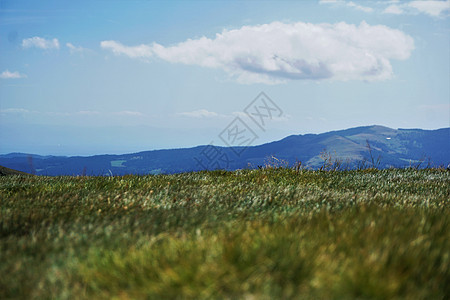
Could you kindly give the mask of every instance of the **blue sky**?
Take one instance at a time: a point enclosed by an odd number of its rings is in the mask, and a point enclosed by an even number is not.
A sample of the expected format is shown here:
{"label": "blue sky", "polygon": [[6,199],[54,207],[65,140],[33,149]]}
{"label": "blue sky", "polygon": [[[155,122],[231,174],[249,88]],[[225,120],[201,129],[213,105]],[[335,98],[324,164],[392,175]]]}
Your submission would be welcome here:
{"label": "blue sky", "polygon": [[272,119],[264,130],[253,128],[258,136],[255,144],[276,140],[292,134],[316,133],[358,126],[376,124],[396,128],[415,128],[434,129],[450,126],[450,31],[450,1],[179,1],[0,1],[0,153],[19,152],[59,155],[83,155],[134,152],[155,149],[193,146],[213,142],[221,146],[218,136],[237,115],[251,124],[242,111],[263,90],[281,109],[284,115]]}

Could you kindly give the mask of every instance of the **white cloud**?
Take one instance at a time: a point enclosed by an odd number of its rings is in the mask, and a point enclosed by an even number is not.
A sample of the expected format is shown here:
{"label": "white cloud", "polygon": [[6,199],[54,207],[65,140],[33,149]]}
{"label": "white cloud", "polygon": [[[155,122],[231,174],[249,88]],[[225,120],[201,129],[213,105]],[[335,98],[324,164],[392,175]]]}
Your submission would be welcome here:
{"label": "white cloud", "polygon": [[215,112],[212,112],[205,109],[202,109],[198,110],[190,112],[185,112],[177,113],[177,115],[188,117],[198,118],[202,118],[207,117],[205,118],[216,117],[220,115]]}
{"label": "white cloud", "polygon": [[328,4],[341,2],[341,0],[319,0],[319,4]]}
{"label": "white cloud", "polygon": [[338,5],[340,6],[344,5],[348,7],[351,7],[355,9],[369,13],[373,11],[373,8],[367,6],[363,6],[356,3],[352,1],[348,1],[348,2],[341,0],[319,0],[319,4],[327,4]]}
{"label": "white cloud", "polygon": [[29,48],[34,47],[42,49],[59,49],[60,45],[58,39],[54,38],[50,40],[45,39],[40,37],[33,37],[31,38],[23,39],[22,42],[22,47],[25,48]]}
{"label": "white cloud", "polygon": [[404,13],[403,9],[399,6],[394,4],[389,6],[384,9],[383,13],[394,14],[400,14]]}
{"label": "white cloud", "polygon": [[11,72],[8,70],[6,70],[0,74],[0,78],[3,79],[14,79],[25,78],[28,77],[24,74],[20,74],[20,73],[16,71],[17,72]]}
{"label": "white cloud", "polygon": [[15,114],[19,113],[23,114],[28,113],[30,113],[30,111],[26,109],[20,108],[9,108],[7,109],[2,109],[1,108],[0,113],[5,113],[3,114],[10,113]]}
{"label": "white cloud", "polygon": [[409,5],[407,6],[417,9],[419,12],[427,14],[434,17],[439,16],[445,11],[446,11],[450,10],[450,0],[444,1],[437,1],[431,0],[425,1],[422,0],[418,1],[413,1],[407,4]]}
{"label": "white cloud", "polygon": [[429,15],[433,17],[438,17],[442,16],[444,12],[450,11],[450,0],[443,1],[431,0],[424,1],[422,0],[418,0],[416,1],[412,1],[407,3],[390,5],[382,12],[384,13],[397,14],[401,14],[405,13],[414,14],[421,13]]}
{"label": "white cloud", "polygon": [[113,114],[123,116],[142,116],[144,115],[140,112],[134,111],[130,111],[124,110],[126,111],[121,111],[113,113]]}
{"label": "white cloud", "polygon": [[80,46],[75,46],[71,43],[66,43],[66,47],[69,48],[70,54],[79,53],[85,52],[87,49]]}
{"label": "white cloud", "polygon": [[238,117],[242,118],[246,118],[249,116],[245,113],[240,111],[235,111],[237,112],[233,112],[232,115]]}
{"label": "white cloud", "polygon": [[128,111],[128,110],[112,112],[102,112],[91,110],[83,110],[75,112],[71,112],[39,111],[33,111],[22,108],[8,108],[0,110],[0,113],[7,114],[31,114],[47,116],[59,117],[64,116],[62,117],[79,116],[91,117],[106,116],[111,116],[118,117],[116,116],[136,117],[140,117],[145,115],[141,112],[133,111]]}
{"label": "white cloud", "polygon": [[120,43],[113,41],[102,41],[100,44],[103,49],[107,49],[111,50],[114,54],[118,55],[119,54],[123,54],[132,58],[144,58],[151,57],[152,55],[152,47],[145,45],[130,47],[125,46]]}
{"label": "white cloud", "polygon": [[98,115],[101,113],[97,111],[83,110],[84,111],[80,111],[76,114],[89,116],[92,115]]}
{"label": "white cloud", "polygon": [[[270,119],[271,121],[280,122],[288,121],[293,118],[292,117],[292,116],[288,114],[282,114],[284,115],[277,117],[279,116],[272,116]],[[239,117],[243,119],[249,118],[248,117],[248,116],[245,112],[241,112],[237,111],[231,114],[232,116]]]}
{"label": "white cloud", "polygon": [[369,13],[373,11],[373,8],[365,6],[362,6],[355,3],[351,1],[346,4],[347,6],[355,8],[355,9]]}
{"label": "white cloud", "polygon": [[101,47],[112,51],[117,55],[121,54],[133,58],[158,58],[168,62],[222,69],[241,83],[279,83],[289,79],[296,80],[306,79],[319,80],[325,79],[342,80],[382,80],[390,78],[393,73],[390,60],[406,60],[414,48],[414,42],[412,38],[399,30],[380,25],[373,26],[363,22],[359,26],[342,22],[334,24],[314,24],[301,22],[289,24],[277,22],[253,26],[245,26],[238,29],[221,31],[213,38],[202,37],[197,39],[190,39],[172,46],[165,46],[155,43],[149,45],[127,46],[115,41],[102,41]]}

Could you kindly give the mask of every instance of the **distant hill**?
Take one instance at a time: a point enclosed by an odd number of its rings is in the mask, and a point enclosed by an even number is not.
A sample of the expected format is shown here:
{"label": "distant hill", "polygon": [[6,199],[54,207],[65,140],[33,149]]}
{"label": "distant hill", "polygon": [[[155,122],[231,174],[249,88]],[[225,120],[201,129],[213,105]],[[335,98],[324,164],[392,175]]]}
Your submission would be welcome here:
{"label": "distant hill", "polygon": [[0,176],[17,175],[30,175],[30,174],[23,172],[15,170],[1,166],[0,167]]}
{"label": "distant hill", "polygon": [[174,173],[218,168],[231,170],[250,167],[254,168],[269,163],[279,163],[283,161],[291,165],[301,160],[303,167],[318,168],[324,164],[324,157],[331,156],[332,160],[339,159],[345,166],[353,168],[363,163],[367,166],[371,166],[373,160],[379,168],[414,166],[424,167],[428,165],[439,166],[447,166],[450,162],[450,128],[446,128],[434,130],[410,129],[394,129],[375,125],[328,132],[319,134],[292,135],[281,140],[265,144],[243,148],[220,147],[207,145],[190,148],[147,151],[137,153],[118,155],[100,155],[84,157],[43,156],[20,153],[12,153],[0,156],[0,164],[21,171],[41,175],[109,175]]}

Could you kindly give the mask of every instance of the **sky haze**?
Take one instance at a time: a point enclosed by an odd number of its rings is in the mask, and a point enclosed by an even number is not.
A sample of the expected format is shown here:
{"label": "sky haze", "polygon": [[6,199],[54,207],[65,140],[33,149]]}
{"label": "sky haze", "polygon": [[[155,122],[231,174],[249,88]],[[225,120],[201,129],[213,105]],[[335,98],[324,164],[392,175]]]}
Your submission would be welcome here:
{"label": "sky haze", "polygon": [[0,1],[0,153],[21,152],[50,155],[88,155],[106,153],[123,153],[165,148],[180,148],[215,142],[220,145],[219,133],[237,116],[243,116],[243,110],[262,90],[283,110],[283,115],[272,120],[265,131],[258,131],[258,144],[279,139],[292,134],[315,133],[374,124],[397,128],[437,129],[450,126],[450,1],[140,1]]}

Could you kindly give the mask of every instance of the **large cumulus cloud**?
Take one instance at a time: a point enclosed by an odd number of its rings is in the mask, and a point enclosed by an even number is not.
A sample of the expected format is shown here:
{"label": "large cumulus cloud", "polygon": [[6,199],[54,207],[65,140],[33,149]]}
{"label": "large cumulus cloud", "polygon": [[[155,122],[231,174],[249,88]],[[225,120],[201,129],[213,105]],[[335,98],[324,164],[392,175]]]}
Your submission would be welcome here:
{"label": "large cumulus cloud", "polygon": [[101,47],[119,55],[125,55],[129,57],[150,60],[157,58],[170,62],[213,68],[220,68],[240,82],[249,83],[276,83],[288,80],[326,80],[365,80],[369,81],[390,79],[393,74],[391,60],[406,60],[414,48],[414,42],[411,37],[399,30],[380,25],[370,25],[365,22],[355,25],[342,22],[334,24],[290,23],[273,22],[268,24],[242,27],[238,29],[221,31],[213,38],[202,37],[198,39],[190,39],[171,46],[164,46],[157,43],[127,46],[117,41],[101,41]]}

